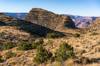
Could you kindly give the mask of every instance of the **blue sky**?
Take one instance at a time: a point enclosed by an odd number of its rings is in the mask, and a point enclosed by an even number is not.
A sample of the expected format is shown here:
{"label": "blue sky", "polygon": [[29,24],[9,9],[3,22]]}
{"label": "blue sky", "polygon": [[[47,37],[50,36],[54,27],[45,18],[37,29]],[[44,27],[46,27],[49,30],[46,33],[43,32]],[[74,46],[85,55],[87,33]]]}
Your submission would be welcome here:
{"label": "blue sky", "polygon": [[50,11],[52,11],[56,13],[63,14],[70,14],[75,15],[90,16],[100,16],[100,0],[0,0],[0,12],[28,12],[33,8],[42,8],[46,9]]}

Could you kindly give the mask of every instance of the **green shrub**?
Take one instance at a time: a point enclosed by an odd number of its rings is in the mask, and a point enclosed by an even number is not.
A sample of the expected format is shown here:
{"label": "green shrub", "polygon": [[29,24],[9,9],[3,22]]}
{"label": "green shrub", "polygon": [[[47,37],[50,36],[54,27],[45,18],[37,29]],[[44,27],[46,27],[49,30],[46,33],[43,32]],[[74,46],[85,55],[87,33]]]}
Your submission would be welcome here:
{"label": "green shrub", "polygon": [[3,49],[1,50],[5,50],[10,49],[16,46],[16,45],[11,42],[7,42],[3,44],[1,48]]}
{"label": "green shrub", "polygon": [[0,56],[0,63],[4,62],[4,58],[3,60],[2,56]]}
{"label": "green shrub", "polygon": [[64,43],[60,45],[59,50],[58,48],[55,54],[55,60],[60,61],[64,61],[68,59],[69,58],[73,57],[74,55],[73,48],[71,46],[64,42]]}
{"label": "green shrub", "polygon": [[32,48],[35,49],[41,45],[43,44],[33,42],[32,44]]}
{"label": "green shrub", "polygon": [[32,44],[32,48],[35,49],[44,43],[43,39],[39,39],[35,40]]}
{"label": "green shrub", "polygon": [[5,58],[8,59],[16,56],[16,53],[12,52],[13,51],[9,51],[5,53]]}
{"label": "green shrub", "polygon": [[32,44],[28,43],[30,42],[23,41],[22,42],[21,41],[19,45],[18,43],[18,48],[16,49],[21,50],[28,50],[32,49]]}
{"label": "green shrub", "polygon": [[39,63],[43,63],[47,61],[52,57],[52,53],[49,52],[41,46],[40,45],[37,49],[36,57],[34,59],[35,62],[41,64]]}

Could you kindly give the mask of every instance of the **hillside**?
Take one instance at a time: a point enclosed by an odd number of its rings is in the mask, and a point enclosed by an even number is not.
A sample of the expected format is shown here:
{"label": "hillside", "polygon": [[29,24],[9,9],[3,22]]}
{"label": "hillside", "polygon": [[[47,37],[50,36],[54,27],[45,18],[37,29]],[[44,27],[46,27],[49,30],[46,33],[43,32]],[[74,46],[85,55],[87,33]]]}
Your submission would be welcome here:
{"label": "hillside", "polygon": [[[88,18],[91,22],[88,27],[86,26],[85,26],[86,28],[77,28],[71,16],[62,15],[56,14],[50,11],[45,10],[40,8],[33,8],[27,15],[24,20],[22,20],[18,18],[9,16],[2,13],[0,13],[0,66],[99,66],[100,64],[100,18],[97,18],[93,20],[90,18]],[[87,19],[86,21],[88,22]],[[83,18],[82,20],[84,20]]]}

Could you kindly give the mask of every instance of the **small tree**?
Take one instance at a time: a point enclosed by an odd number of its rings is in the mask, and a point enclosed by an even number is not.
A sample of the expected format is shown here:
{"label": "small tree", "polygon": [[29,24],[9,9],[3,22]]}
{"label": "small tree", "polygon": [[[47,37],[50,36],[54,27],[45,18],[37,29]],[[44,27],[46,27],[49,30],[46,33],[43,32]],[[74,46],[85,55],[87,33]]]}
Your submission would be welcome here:
{"label": "small tree", "polygon": [[73,48],[71,46],[64,42],[64,43],[60,45],[59,50],[58,48],[55,54],[55,59],[58,61],[64,61],[68,59],[69,58],[73,57],[74,55]]}
{"label": "small tree", "polygon": [[37,49],[36,57],[34,59],[35,62],[38,63],[43,63],[47,61],[52,57],[52,53],[49,52],[41,46],[40,45]]}

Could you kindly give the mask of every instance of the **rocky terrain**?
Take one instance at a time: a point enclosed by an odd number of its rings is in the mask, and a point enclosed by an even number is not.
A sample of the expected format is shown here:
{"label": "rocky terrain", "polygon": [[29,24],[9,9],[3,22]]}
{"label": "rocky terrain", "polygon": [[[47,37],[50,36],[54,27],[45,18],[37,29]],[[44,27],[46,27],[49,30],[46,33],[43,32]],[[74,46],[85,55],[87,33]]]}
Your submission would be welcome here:
{"label": "rocky terrain", "polygon": [[[90,20],[85,22],[90,22],[88,21],[92,22],[88,24],[88,26],[83,27],[85,28],[78,28],[73,20],[71,16],[62,15],[56,14],[50,11],[45,10],[40,8],[33,8],[27,15],[24,20],[21,20],[17,18],[6,15],[2,13],[0,13],[0,66],[100,66],[100,18],[96,18],[94,19],[88,18]],[[81,21],[83,22],[84,21],[84,17]],[[77,18],[76,21],[78,20]],[[87,19],[86,17],[85,19]]]}

